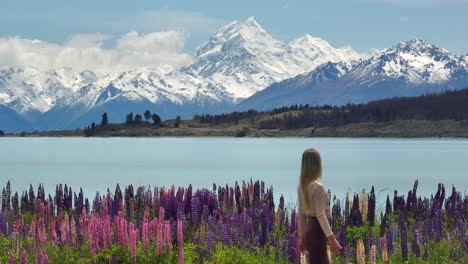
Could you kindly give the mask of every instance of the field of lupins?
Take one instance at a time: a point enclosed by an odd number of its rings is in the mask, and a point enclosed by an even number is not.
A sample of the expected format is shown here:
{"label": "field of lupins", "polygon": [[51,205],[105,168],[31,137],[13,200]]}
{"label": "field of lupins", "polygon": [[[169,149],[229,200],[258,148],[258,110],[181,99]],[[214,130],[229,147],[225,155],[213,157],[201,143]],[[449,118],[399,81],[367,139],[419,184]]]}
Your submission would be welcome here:
{"label": "field of lupins", "polygon": [[[295,208],[286,208],[282,196],[276,206],[272,187],[267,188],[263,182],[252,181],[230,186],[213,186],[212,190],[193,190],[192,186],[166,189],[128,186],[122,189],[118,184],[114,191],[96,195],[91,201],[85,198],[81,189],[77,191],[66,185],[58,185],[54,195],[46,194],[41,184],[36,191],[31,185],[29,190],[19,193],[12,193],[10,183],[3,188],[0,218],[0,263],[245,263],[299,263],[305,257],[296,250],[297,238],[297,216]],[[468,263],[468,197],[452,188],[451,193],[446,193],[444,185],[439,184],[436,193],[427,199],[417,196],[417,182],[406,196],[400,196],[396,191],[393,197],[387,197],[386,205],[379,211],[376,205],[376,194],[373,187],[370,193],[348,194],[344,202],[332,197],[330,217],[332,228],[343,248],[342,255],[332,257],[333,263]]]}

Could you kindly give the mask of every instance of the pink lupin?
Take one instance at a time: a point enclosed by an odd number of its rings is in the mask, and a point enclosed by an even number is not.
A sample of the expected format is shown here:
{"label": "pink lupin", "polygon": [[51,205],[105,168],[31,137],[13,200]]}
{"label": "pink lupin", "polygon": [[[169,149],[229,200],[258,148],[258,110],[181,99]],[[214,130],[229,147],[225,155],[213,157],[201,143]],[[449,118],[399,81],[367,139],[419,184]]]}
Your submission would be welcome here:
{"label": "pink lupin", "polygon": [[156,241],[157,250],[157,254],[160,255],[162,254],[163,242],[163,231],[164,227],[163,223],[159,222],[160,223],[157,223]]}
{"label": "pink lupin", "polygon": [[56,231],[56,224],[55,226],[56,221],[54,217],[51,217],[49,224],[50,239],[52,244],[54,245],[58,239]]}
{"label": "pink lupin", "polygon": [[42,264],[47,264],[49,263],[49,259],[47,254],[44,252],[42,254]]}
{"label": "pink lupin", "polygon": [[132,263],[135,263],[136,261],[136,253],[137,243],[138,229],[136,229],[135,230],[133,222],[129,224],[130,240],[130,249],[132,257]]}
{"label": "pink lupin", "polygon": [[43,263],[43,258],[42,251],[40,251],[37,253],[36,260],[36,264],[43,264],[44,262]]}
{"label": "pink lupin", "polygon": [[177,223],[177,234],[178,252],[178,262],[179,264],[183,264],[184,262],[184,253],[183,242],[184,244],[183,237],[183,224],[182,220],[178,220]]}
{"label": "pink lupin", "polygon": [[46,242],[47,238],[45,233],[45,229],[44,218],[40,217],[37,222],[36,231],[36,236],[35,236],[38,247],[40,247]]}
{"label": "pink lupin", "polygon": [[33,237],[35,237],[36,229],[36,220],[34,219],[31,220],[30,228],[28,234],[28,236]]}
{"label": "pink lupin", "polygon": [[61,239],[63,244],[66,245],[69,243],[70,239],[70,234],[69,219],[68,215],[65,211],[64,218],[64,219],[61,226]]}
{"label": "pink lupin", "polygon": [[165,215],[165,211],[164,207],[160,207],[159,214],[159,221],[162,223],[164,220]]}
{"label": "pink lupin", "polygon": [[27,262],[27,253],[25,249],[23,247],[20,259],[20,263],[22,264],[26,264]]}
{"label": "pink lupin", "polygon": [[107,215],[107,214],[103,216],[102,221],[104,236],[104,247],[108,248],[109,247],[110,247],[112,243],[111,232],[112,234],[112,229],[110,220],[109,215]]}
{"label": "pink lupin", "polygon": [[170,253],[172,242],[171,238],[171,234],[170,221],[165,221],[164,230],[164,242],[167,255],[171,254]]}
{"label": "pink lupin", "polygon": [[149,215],[148,210],[145,210],[143,219],[142,232],[142,240],[145,251],[148,252],[149,244],[149,228],[148,217]]}
{"label": "pink lupin", "polygon": [[70,237],[71,241],[70,241],[72,245],[75,245],[76,243],[77,232],[76,231],[76,223],[73,217],[71,218],[70,231]]}
{"label": "pink lupin", "polygon": [[9,256],[8,261],[9,264],[16,264],[16,259],[12,252],[9,252]]}

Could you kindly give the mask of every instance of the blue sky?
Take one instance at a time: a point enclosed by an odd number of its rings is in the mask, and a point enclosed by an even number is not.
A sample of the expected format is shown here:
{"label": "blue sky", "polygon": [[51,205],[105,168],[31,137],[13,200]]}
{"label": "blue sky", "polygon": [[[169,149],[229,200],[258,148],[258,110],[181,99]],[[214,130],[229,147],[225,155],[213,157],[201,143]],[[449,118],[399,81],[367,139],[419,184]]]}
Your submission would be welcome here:
{"label": "blue sky", "polygon": [[140,0],[128,1],[82,0],[78,1],[38,0],[11,1],[3,1],[0,10],[0,37],[16,37],[42,40],[48,42],[62,44],[77,34],[92,33],[99,33],[108,37],[103,45],[113,45],[112,41],[131,31],[136,31],[143,34],[157,31],[172,30],[183,32],[184,39],[182,51],[190,54],[218,28],[234,20],[254,16],[261,25],[276,38],[288,41],[307,33],[325,39],[334,46],[350,46],[358,51],[363,52],[371,48],[382,49],[403,41],[419,37],[436,45],[460,54],[468,54],[468,17],[468,0],[362,0],[294,1],[280,0],[258,1],[254,0],[218,1],[196,0],[174,1]]}

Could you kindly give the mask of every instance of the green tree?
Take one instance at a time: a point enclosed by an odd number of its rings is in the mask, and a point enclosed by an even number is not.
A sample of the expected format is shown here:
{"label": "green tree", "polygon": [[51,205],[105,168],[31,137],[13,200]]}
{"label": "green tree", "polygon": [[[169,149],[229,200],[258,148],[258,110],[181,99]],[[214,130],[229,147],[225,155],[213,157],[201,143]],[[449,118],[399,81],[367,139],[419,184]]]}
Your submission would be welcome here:
{"label": "green tree", "polygon": [[0,136],[3,136],[5,133],[3,130],[0,130]]}
{"label": "green tree", "polygon": [[106,111],[102,116],[101,125],[101,126],[105,126],[108,125],[108,116]]}
{"label": "green tree", "polygon": [[161,123],[161,119],[160,116],[154,113],[153,112],[151,119],[152,117],[152,119],[154,125],[158,125]]}
{"label": "green tree", "polygon": [[142,116],[139,114],[135,115],[135,117],[134,122],[138,124],[140,124],[142,121]]}
{"label": "green tree", "polygon": [[181,117],[179,116],[177,116],[175,120],[174,126],[175,128],[179,128],[180,123],[181,121]]}
{"label": "green tree", "polygon": [[126,116],[126,124],[132,124],[134,122],[133,118],[133,114],[132,112],[130,113]]}
{"label": "green tree", "polygon": [[148,124],[150,120],[152,116],[151,117],[151,112],[148,110],[147,109],[144,113],[144,117],[147,123],[148,121]]}

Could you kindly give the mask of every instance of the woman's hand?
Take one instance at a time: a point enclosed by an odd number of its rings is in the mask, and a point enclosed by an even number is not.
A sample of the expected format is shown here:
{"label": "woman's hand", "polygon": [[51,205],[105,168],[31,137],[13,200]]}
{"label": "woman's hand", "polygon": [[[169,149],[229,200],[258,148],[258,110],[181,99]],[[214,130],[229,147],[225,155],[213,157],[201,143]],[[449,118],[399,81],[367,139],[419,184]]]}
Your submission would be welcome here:
{"label": "woman's hand", "polygon": [[334,235],[330,235],[328,238],[329,243],[330,247],[330,249],[333,253],[337,255],[341,253],[341,250],[342,248],[338,241],[336,239]]}
{"label": "woman's hand", "polygon": [[305,251],[305,248],[303,238],[304,237],[300,236],[298,238],[297,244],[299,252],[301,252],[301,253]]}

